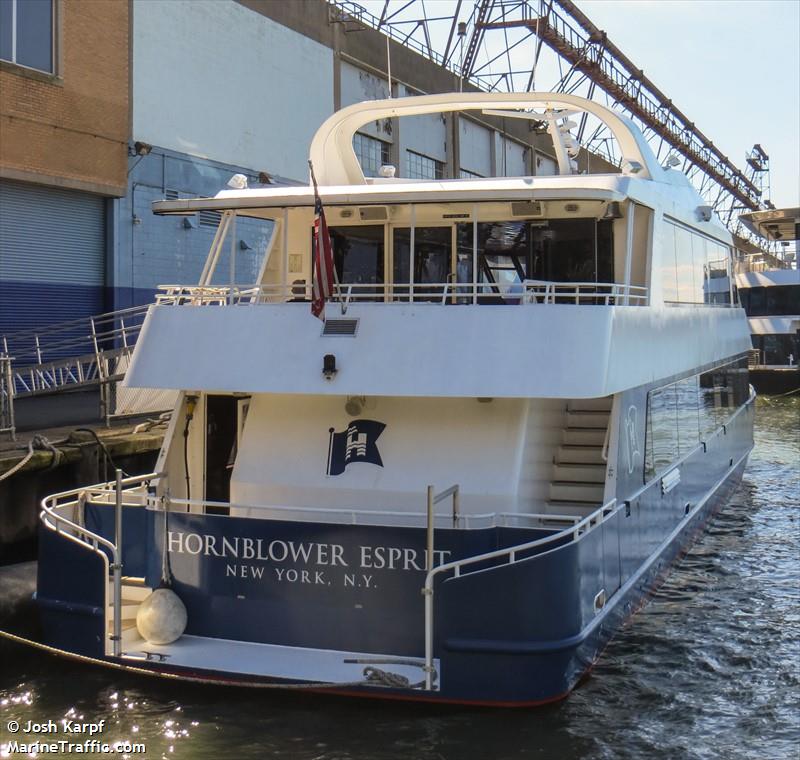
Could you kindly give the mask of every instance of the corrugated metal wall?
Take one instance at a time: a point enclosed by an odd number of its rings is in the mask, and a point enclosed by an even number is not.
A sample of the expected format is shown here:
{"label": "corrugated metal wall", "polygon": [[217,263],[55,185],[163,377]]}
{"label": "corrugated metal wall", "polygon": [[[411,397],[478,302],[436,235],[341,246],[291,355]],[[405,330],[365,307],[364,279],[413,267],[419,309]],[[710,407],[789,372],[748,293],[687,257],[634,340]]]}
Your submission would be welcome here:
{"label": "corrugated metal wall", "polygon": [[0,334],[26,329],[104,312],[105,272],[105,202],[102,197],[86,193],[0,179]]}

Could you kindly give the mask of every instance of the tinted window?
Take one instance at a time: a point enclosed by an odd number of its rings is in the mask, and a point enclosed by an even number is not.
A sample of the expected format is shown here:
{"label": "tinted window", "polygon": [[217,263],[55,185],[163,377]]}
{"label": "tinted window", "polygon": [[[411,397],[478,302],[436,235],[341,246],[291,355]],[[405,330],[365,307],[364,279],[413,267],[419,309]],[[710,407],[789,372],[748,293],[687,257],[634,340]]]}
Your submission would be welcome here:
{"label": "tinted window", "polygon": [[0,0],[0,59],[12,61],[12,0]]}
{"label": "tinted window", "polygon": [[677,407],[677,394],[675,384],[649,392],[648,399],[647,428],[646,434],[645,475],[647,480],[664,471],[675,461],[679,458],[680,452],[678,434]]}
{"label": "tinted window", "polygon": [[[336,270],[340,283],[352,283],[363,284],[384,282],[384,226],[373,226],[349,227],[331,227],[330,231]],[[366,291],[361,289],[361,293]]]}
{"label": "tinted window", "polygon": [[17,20],[16,55],[16,62],[22,65],[48,72],[53,71],[52,52],[52,0],[26,0],[22,2],[17,2],[16,10]]}
{"label": "tinted window", "polygon": [[[416,287],[416,284],[442,284],[447,282],[451,267],[452,227],[416,227],[414,231],[414,298],[427,294],[433,299],[439,300],[442,294],[442,288],[432,288]],[[393,232],[393,272],[395,285],[410,283],[410,228],[396,228]],[[407,291],[396,289],[396,293],[401,299]]]}

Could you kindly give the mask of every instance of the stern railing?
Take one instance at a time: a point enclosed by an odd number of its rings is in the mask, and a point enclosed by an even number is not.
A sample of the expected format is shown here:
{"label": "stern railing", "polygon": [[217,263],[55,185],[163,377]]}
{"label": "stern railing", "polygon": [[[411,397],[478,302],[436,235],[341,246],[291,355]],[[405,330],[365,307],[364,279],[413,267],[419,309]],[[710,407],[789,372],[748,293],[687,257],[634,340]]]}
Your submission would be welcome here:
{"label": "stern railing", "polygon": [[451,571],[454,578],[461,577],[463,568],[476,564],[492,560],[506,559],[509,566],[521,560],[516,555],[557,542],[566,537],[576,541],[606,520],[616,509],[617,500],[613,499],[572,526],[552,535],[521,544],[442,564],[429,569],[422,592],[425,598],[424,620],[425,624],[425,690],[432,690],[434,682],[434,622],[434,582],[437,575]]}
{"label": "stern railing", "polygon": [[[333,302],[340,304],[343,314],[352,303],[419,303],[444,305],[453,304],[529,304],[625,305],[647,305],[649,296],[648,287],[615,283],[579,282],[558,282],[526,280],[518,283],[458,283],[450,281],[442,283],[341,283],[334,286]],[[293,284],[266,284],[215,286],[160,285],[156,300],[157,305],[227,306],[310,301],[312,296],[310,283],[299,281]]]}
{"label": "stern railing", "polygon": [[[121,654],[121,631],[122,619],[121,600],[122,578],[122,506],[144,506],[147,502],[147,488],[152,481],[162,476],[158,473],[123,478],[121,470],[117,469],[115,481],[57,493],[44,498],[41,503],[40,519],[44,527],[100,556],[104,564],[104,636],[108,635],[107,630],[109,605],[112,610],[112,655],[118,658]],[[110,541],[101,535],[88,529],[83,524],[83,506],[94,501],[106,502],[114,505],[115,514],[114,527],[114,541]],[[137,502],[125,504],[124,498],[133,495],[139,497]],[[112,601],[109,603],[109,569],[112,575]],[[59,512],[72,508],[72,520]],[[144,487],[144,491],[132,490],[130,486]]]}

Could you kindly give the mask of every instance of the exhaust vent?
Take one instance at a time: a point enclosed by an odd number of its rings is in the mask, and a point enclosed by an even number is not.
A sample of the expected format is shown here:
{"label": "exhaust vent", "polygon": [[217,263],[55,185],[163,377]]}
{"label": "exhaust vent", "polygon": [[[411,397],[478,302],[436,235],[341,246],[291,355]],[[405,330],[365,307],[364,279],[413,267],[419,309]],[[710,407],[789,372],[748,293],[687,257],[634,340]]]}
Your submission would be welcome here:
{"label": "exhaust vent", "polygon": [[327,319],[324,324],[322,335],[324,337],[355,337],[358,327],[359,320],[356,318],[338,318],[336,319]]}
{"label": "exhaust vent", "polygon": [[533,217],[541,217],[543,214],[542,204],[539,202],[529,201],[531,202],[512,202],[512,216]]}
{"label": "exhaust vent", "polygon": [[388,212],[386,207],[382,206],[373,206],[369,207],[361,207],[359,210],[360,219],[363,221],[384,221],[388,219]]}

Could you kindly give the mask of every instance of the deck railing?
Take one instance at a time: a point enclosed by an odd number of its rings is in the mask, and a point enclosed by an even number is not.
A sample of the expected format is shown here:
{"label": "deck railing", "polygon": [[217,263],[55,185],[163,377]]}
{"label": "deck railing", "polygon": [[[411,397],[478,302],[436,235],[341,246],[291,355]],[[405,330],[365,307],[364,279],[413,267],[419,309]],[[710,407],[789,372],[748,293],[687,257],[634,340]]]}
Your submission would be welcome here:
{"label": "deck railing", "polygon": [[[507,304],[644,305],[648,304],[648,287],[615,283],[577,282],[561,282],[526,280],[511,284],[489,283],[343,283],[335,286],[333,299],[345,312],[351,303],[431,303],[443,305],[456,304]],[[233,286],[199,286],[161,285],[155,301],[160,305],[190,305],[199,306],[244,305],[311,301],[311,287],[309,283],[299,282],[294,284],[264,284]]]}
{"label": "deck railing", "polygon": [[433,690],[434,594],[434,582],[437,575],[451,571],[454,577],[461,577],[465,568],[492,560],[505,560],[510,565],[522,560],[517,555],[526,554],[522,559],[528,559],[530,551],[537,550],[566,538],[572,541],[577,541],[585,534],[605,521],[616,509],[617,500],[613,499],[573,525],[549,536],[518,545],[438,565],[429,570],[422,591],[425,598],[425,660],[426,690]]}

